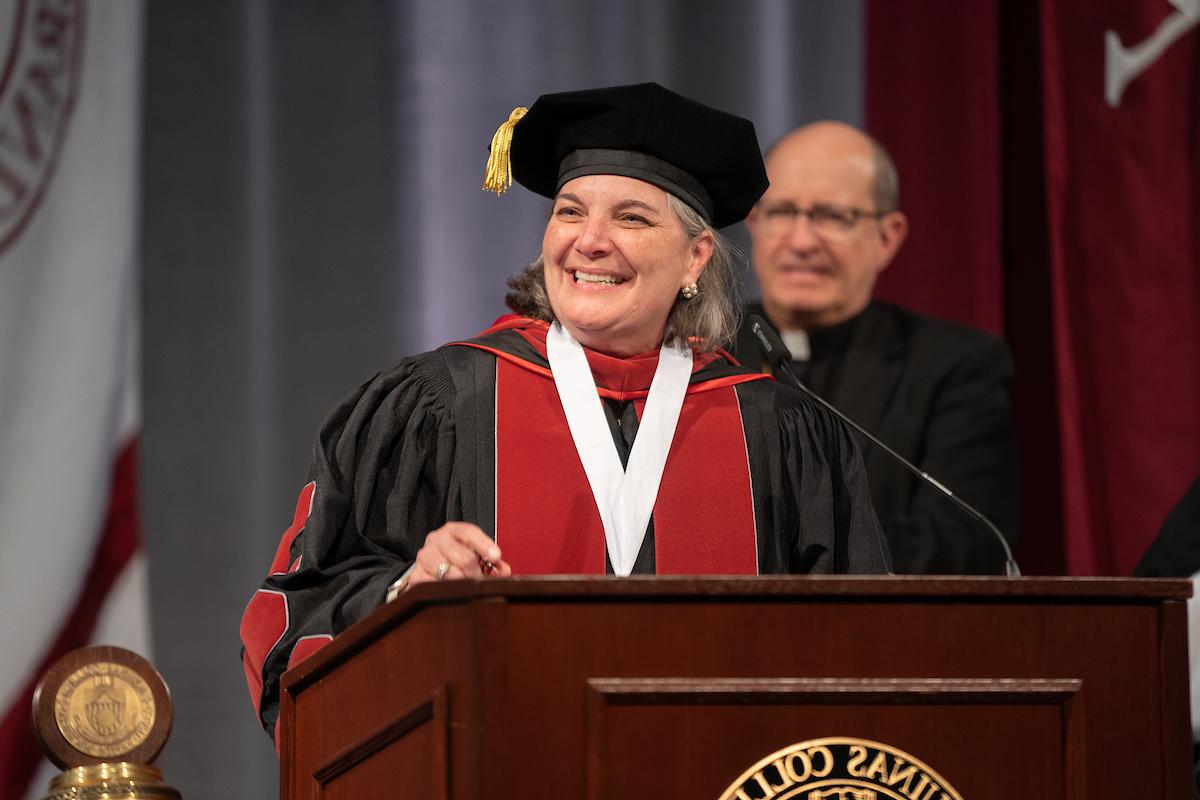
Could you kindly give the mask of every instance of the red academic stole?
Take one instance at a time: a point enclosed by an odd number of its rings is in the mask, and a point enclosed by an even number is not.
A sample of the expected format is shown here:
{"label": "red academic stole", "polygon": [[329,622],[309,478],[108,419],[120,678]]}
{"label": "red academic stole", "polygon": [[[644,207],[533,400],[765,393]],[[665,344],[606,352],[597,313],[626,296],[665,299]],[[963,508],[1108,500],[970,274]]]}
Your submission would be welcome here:
{"label": "red academic stole", "polygon": [[[497,356],[496,385],[496,539],[515,574],[604,574],[606,545],[602,523],[552,379],[546,368],[492,349]],[[748,460],[738,400],[730,381],[714,381],[689,387],[668,456],[653,513],[656,570],[660,574],[754,574],[758,573],[757,541]],[[600,389],[602,396],[634,401],[640,419],[647,391],[625,392]]]}

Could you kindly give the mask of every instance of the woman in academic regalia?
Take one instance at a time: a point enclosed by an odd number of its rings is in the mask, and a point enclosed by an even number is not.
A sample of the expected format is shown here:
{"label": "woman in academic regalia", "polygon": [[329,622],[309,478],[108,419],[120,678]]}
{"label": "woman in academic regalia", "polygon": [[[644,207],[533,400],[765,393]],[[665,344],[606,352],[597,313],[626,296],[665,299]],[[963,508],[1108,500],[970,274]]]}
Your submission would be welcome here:
{"label": "woman in academic regalia", "polygon": [[242,625],[244,665],[261,720],[269,732],[276,722],[279,675],[390,597],[424,581],[534,574],[744,574],[886,572],[888,560],[855,444],[842,424],[794,390],[739,367],[720,347],[736,331],[736,307],[728,293],[733,249],[716,229],[743,219],[768,185],[752,124],[649,83],[542,96],[527,113],[518,108],[494,137],[485,188],[507,189],[507,176],[554,201],[537,261],[510,282],[509,314],[477,337],[406,359],[363,384],[334,409],[318,436],[310,476],[265,582],[248,607]]}

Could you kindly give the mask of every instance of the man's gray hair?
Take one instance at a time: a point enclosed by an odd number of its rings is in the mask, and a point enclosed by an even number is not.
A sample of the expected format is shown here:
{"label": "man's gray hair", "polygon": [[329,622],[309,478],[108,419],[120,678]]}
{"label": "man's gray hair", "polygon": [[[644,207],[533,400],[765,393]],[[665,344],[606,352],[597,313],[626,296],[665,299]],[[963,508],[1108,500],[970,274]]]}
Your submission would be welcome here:
{"label": "man's gray hair", "polygon": [[892,159],[887,151],[874,137],[864,133],[870,144],[873,158],[874,174],[871,189],[872,200],[879,212],[889,213],[899,209],[899,180],[898,173]]}
{"label": "man's gray hair", "polygon": [[[710,351],[728,344],[733,338],[740,322],[735,267],[742,257],[735,245],[711,226],[692,208],[668,192],[669,205],[682,225],[689,241],[706,231],[712,235],[713,249],[710,258],[697,283],[699,293],[689,301],[678,294],[667,319],[664,340],[675,338],[693,339],[693,346],[702,351]],[[532,264],[509,280],[506,305],[517,314],[550,322],[556,321],[550,304],[545,282],[543,257],[539,256]]]}

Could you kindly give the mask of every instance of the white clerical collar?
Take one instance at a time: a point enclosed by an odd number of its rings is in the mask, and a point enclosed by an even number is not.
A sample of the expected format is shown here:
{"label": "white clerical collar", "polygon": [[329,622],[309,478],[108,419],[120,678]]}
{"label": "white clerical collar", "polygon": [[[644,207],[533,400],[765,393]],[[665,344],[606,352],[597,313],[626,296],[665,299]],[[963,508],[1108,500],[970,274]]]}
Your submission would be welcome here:
{"label": "white clerical collar", "polygon": [[793,361],[808,361],[811,357],[811,347],[808,334],[804,330],[796,329],[781,329],[780,335]]}
{"label": "white clerical collar", "polygon": [[557,321],[547,333],[547,354],[557,391],[565,413],[572,438],[588,479],[604,529],[609,559],[616,574],[626,576],[631,574],[648,525],[692,371],[692,352],[685,344],[664,342],[626,469],[622,467],[583,348]]}

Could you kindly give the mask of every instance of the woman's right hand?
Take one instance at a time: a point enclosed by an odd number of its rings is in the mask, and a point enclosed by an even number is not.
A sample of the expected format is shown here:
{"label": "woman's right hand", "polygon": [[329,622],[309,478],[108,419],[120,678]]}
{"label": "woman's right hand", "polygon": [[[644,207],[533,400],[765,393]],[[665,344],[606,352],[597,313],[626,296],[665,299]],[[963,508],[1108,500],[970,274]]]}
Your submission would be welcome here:
{"label": "woman's right hand", "polygon": [[449,522],[427,535],[423,547],[418,551],[414,568],[409,578],[408,587],[425,582],[454,579],[475,578],[487,576],[506,577],[512,574],[511,567],[502,560],[501,551],[495,542],[476,525],[463,522]]}

